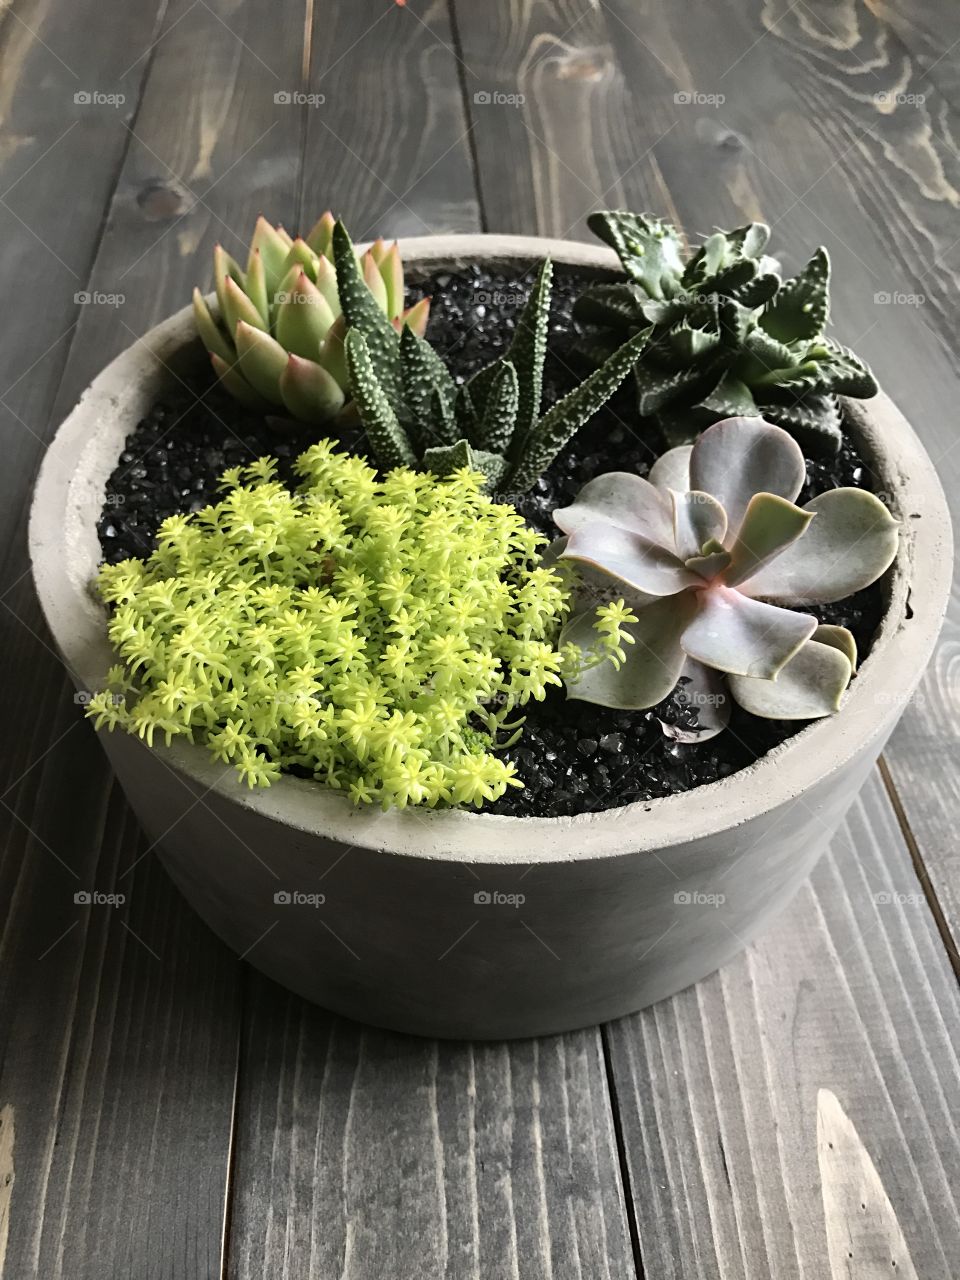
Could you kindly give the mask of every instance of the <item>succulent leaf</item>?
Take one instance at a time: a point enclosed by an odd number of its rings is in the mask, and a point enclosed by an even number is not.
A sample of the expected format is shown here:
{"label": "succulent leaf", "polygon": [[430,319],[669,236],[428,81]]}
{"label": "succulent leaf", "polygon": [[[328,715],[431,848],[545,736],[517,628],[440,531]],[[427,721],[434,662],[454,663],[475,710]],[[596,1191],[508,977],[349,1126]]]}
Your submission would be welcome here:
{"label": "succulent leaf", "polygon": [[209,352],[217,355],[229,365],[235,357],[235,353],[229,340],[214,319],[204,298],[199,289],[195,287],[193,291],[193,313],[197,329],[202,341]]}
{"label": "succulent leaf", "polygon": [[729,531],[737,533],[751,499],[758,493],[772,493],[792,503],[800,493],[806,476],[806,466],[802,451],[785,431],[754,418],[734,418],[714,425],[700,436],[690,456],[690,482],[693,489],[709,493],[720,501],[727,513]]}
{"label": "succulent leaf", "polygon": [[343,406],[345,398],[342,389],[331,375],[315,361],[290,354],[286,366],[279,379],[279,390],[283,403],[293,416],[302,421],[324,421],[334,418]]}
{"label": "succulent leaf", "polygon": [[239,265],[232,256],[223,249],[218,243],[213,250],[214,276],[214,285],[220,309],[220,314],[225,323],[226,311],[226,299],[225,288],[227,279],[231,277],[242,289],[244,282],[244,274]]}
{"label": "succulent leaf", "polygon": [[720,583],[701,593],[699,609],[695,618],[684,631],[682,641],[686,653],[703,663],[725,673],[755,676],[767,680],[773,679],[813,633],[817,625],[815,618],[754,599]]}
{"label": "succulent leaf", "polygon": [[677,552],[632,531],[613,524],[599,522],[578,527],[570,536],[561,558],[583,563],[613,579],[645,594],[659,597],[672,596],[690,587],[703,585],[696,574],[687,569]]}
{"label": "succulent leaf", "polygon": [[583,486],[572,505],[555,510],[552,517],[557,526],[568,535],[588,525],[606,522],[647,537],[663,545],[668,544],[673,528],[672,509],[668,498],[648,481],[627,472],[609,472],[595,478]]}
{"label": "succulent leaf", "polygon": [[804,339],[813,339],[821,334],[829,318],[830,259],[826,249],[820,246],[802,271],[782,284],[775,298],[765,309],[759,321],[764,331],[780,342],[788,343]]}
{"label": "succulent leaf", "polygon": [[[405,326],[399,337],[401,376],[405,409],[404,420],[415,447],[421,450],[426,446],[451,445],[460,437],[453,425],[453,406],[457,388],[445,365],[430,345]],[[438,409],[441,423],[431,426],[431,418],[435,410],[433,398],[434,391],[442,398]]]}
{"label": "succulent leaf", "polygon": [[338,221],[333,230],[332,241],[341,307],[349,328],[356,328],[362,336],[367,350],[376,367],[378,380],[391,403],[398,404],[402,398],[402,385],[399,364],[399,335],[369,289],[357,260],[353,244],[342,222]]}
{"label": "succulent leaf", "polygon": [[489,390],[482,418],[477,428],[475,442],[478,447],[493,453],[498,453],[506,457],[515,431],[522,428],[519,409],[519,383],[516,369],[510,360],[505,359],[498,367]]}
{"label": "succulent leaf", "polygon": [[224,298],[222,314],[228,331],[234,335],[238,323],[242,321],[256,328],[266,330],[266,323],[256,307],[232,277],[228,276],[224,282],[223,292]]}
{"label": "succulent leaf", "polygon": [[270,323],[270,306],[264,265],[262,255],[259,249],[253,249],[250,254],[248,268],[245,279],[245,287],[244,291],[257,310],[266,328]]}
{"label": "succulent leaf", "polygon": [[852,665],[841,648],[815,639],[819,628],[780,671],[775,681],[735,675],[730,677],[731,692],[738,703],[754,715],[777,719],[810,719],[826,716],[838,710],[852,673]]}
{"label": "succulent leaf", "polygon": [[773,598],[795,604],[824,604],[843,599],[875,581],[892,563],[898,547],[899,524],[874,494],[855,488],[839,488],[819,494],[802,509],[814,519],[801,542],[786,548],[772,563],[762,566],[743,582],[742,590],[750,595]]}
{"label": "succulent leaf", "polygon": [[616,251],[628,275],[639,284],[650,298],[670,297],[677,291],[683,271],[680,237],[673,227],[657,219],[624,211],[598,211],[587,217],[588,226],[597,236]]}
{"label": "succulent leaf", "polygon": [[276,229],[261,215],[257,220],[250,246],[250,255],[248,265],[248,271],[255,254],[259,254],[263,268],[266,290],[268,294],[275,292],[284,273],[284,265],[288,252],[288,244]]}
{"label": "succulent leaf", "polygon": [[645,329],[636,334],[598,369],[565,397],[556,403],[529,433],[521,455],[511,475],[511,482],[521,492],[529,488],[581,426],[605,403],[624,380],[646,344],[650,330]]}
{"label": "succulent leaf", "polygon": [[277,341],[290,352],[306,359],[317,361],[322,343],[334,321],[334,315],[323,295],[305,273],[301,271],[294,288],[277,309],[275,326]]}
{"label": "succulent leaf", "polygon": [[235,367],[224,360],[214,352],[211,352],[211,362],[217,377],[221,384],[236,400],[247,408],[257,412],[266,412],[270,407],[270,402],[259,395]]}
{"label": "succulent leaf", "polygon": [[392,407],[387,394],[378,378],[364,337],[358,329],[351,328],[347,333],[344,345],[353,398],[357,404],[370,442],[385,468],[404,466],[415,467],[417,462],[415,452]]}
{"label": "succulent leaf", "polygon": [[333,229],[335,224],[335,219],[332,213],[328,210],[320,217],[305,237],[307,244],[318,257],[330,259],[330,255]]}
{"label": "succulent leaf", "polygon": [[[659,600],[638,611],[636,623],[626,625],[625,630],[634,642],[625,646],[625,659],[618,669],[611,663],[599,664],[566,684],[568,698],[587,701],[598,705],[629,710],[655,706],[673,690],[687,659],[679,640],[693,615],[694,605],[689,598],[681,597],[680,606],[673,597]],[[561,633],[561,643],[572,643],[587,652],[596,638],[592,612],[585,612],[573,618]]]}
{"label": "succulent leaf", "polygon": [[242,321],[237,324],[235,338],[238,359],[234,367],[256,391],[260,396],[276,405],[283,404],[283,399],[280,390],[280,378],[287,364],[287,353],[282,346],[265,332]]}

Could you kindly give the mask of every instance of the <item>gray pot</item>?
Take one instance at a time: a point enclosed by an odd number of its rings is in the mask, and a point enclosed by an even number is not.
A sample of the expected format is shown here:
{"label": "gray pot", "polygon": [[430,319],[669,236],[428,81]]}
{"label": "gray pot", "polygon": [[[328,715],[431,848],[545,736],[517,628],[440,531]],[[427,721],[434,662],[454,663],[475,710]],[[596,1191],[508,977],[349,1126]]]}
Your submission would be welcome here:
{"label": "gray pot", "polygon": [[[361,810],[315,784],[287,776],[268,790],[248,793],[198,745],[151,749],[123,733],[99,737],[142,825],[184,896],[229,946],[283,985],[342,1014],[391,1028],[439,1037],[492,1038],[546,1034],[613,1018],[661,999],[712,972],[758,934],[786,905],[826,847],[920,679],[937,637],[949,592],[952,542],[946,502],[932,464],[910,426],[885,395],[848,407],[859,447],[872,462],[903,533],[880,632],[837,717],[818,721],[734,777],[680,795],[573,818],[523,819],[473,813]],[[34,577],[50,629],[78,689],[101,688],[111,659],[103,610],[88,588],[100,557],[95,522],[125,437],[180,367],[202,358],[187,307],[108,365],[60,429],[43,462],[31,513],[30,538]],[[408,240],[402,246],[405,262],[431,267],[477,260],[531,262],[548,252],[558,261],[600,271],[617,267],[612,253],[598,247],[530,238],[457,235]]]}

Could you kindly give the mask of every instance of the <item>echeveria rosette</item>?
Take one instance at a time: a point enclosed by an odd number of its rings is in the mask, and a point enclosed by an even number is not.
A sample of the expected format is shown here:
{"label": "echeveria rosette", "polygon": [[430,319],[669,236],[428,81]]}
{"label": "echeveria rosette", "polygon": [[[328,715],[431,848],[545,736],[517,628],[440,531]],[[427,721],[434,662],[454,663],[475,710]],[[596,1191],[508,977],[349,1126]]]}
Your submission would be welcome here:
{"label": "echeveria rosette", "polygon": [[[274,227],[261,216],[256,225],[245,270],[219,244],[214,251],[214,278],[218,308],[213,312],[198,288],[192,293],[195,322],[220,382],[234,398],[255,411],[284,414],[318,427],[334,418],[344,406],[349,386],[343,351],[345,328],[333,255],[334,218],[327,211],[304,238],[293,239],[281,226]],[[404,311],[404,274],[398,247],[378,240],[358,259],[358,276],[372,301],[395,328],[406,325],[422,335],[428,318],[429,302],[426,298]]]}
{"label": "echeveria rosette", "polygon": [[[873,494],[852,487],[825,491],[800,508],[795,503],[806,477],[803,453],[786,431],[756,418],[730,418],[707,429],[694,444],[670,450],[652,468],[649,481],[628,473],[611,472],[588,483],[571,506],[558,510],[553,517],[568,539],[559,557],[579,565],[586,600],[600,588],[621,593],[639,620],[625,628],[634,641],[620,667],[596,666],[568,689],[570,696],[609,706],[636,710],[655,706],[684,678],[686,695],[701,710],[701,739],[722,730],[730,713],[716,677],[723,675],[733,698],[751,713],[772,719],[811,719],[835,712],[856,664],[856,648],[851,634],[790,607],[838,602],[873,582],[889,567],[897,551],[899,524]],[[585,610],[569,623],[564,639],[586,649],[590,612]]]}

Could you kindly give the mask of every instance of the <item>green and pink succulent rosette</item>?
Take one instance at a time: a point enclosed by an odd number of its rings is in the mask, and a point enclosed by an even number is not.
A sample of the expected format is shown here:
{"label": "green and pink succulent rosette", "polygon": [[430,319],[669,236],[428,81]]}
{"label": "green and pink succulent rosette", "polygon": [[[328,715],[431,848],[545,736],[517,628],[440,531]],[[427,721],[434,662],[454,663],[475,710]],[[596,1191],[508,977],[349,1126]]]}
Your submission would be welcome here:
{"label": "green and pink succulent rosette", "polygon": [[[327,211],[305,237],[293,239],[282,227],[274,227],[261,216],[256,223],[245,270],[219,244],[214,250],[214,281],[218,308],[212,311],[198,288],[193,291],[193,307],[196,325],[221,385],[250,410],[287,416],[319,427],[337,417],[349,397],[350,383],[344,355],[345,320],[342,314],[332,247],[336,219]],[[405,311],[404,272],[398,246],[379,239],[359,258],[359,270],[370,294],[398,332],[406,325],[421,337],[428,321],[429,299],[422,299]]]}
{"label": "green and pink succulent rosette", "polygon": [[581,581],[577,607],[563,638],[588,649],[592,612],[599,594],[621,594],[638,619],[625,628],[633,641],[619,669],[608,663],[588,671],[568,689],[569,696],[628,710],[655,707],[683,680],[685,696],[698,708],[699,729],[683,736],[702,740],[722,730],[730,718],[729,695],[747,711],[769,719],[812,719],[836,711],[856,666],[856,644],[845,627],[825,626],[801,607],[837,602],[872,584],[893,563],[900,526],[880,500],[865,490],[848,487],[825,491],[801,507],[795,504],[806,477],[803,452],[787,432],[758,418],[729,418],[707,429],[693,445],[671,449],[654,464],[648,479],[622,472],[607,473],[586,484],[573,504],[554,513],[555,521],[566,537],[558,556],[577,565]]}

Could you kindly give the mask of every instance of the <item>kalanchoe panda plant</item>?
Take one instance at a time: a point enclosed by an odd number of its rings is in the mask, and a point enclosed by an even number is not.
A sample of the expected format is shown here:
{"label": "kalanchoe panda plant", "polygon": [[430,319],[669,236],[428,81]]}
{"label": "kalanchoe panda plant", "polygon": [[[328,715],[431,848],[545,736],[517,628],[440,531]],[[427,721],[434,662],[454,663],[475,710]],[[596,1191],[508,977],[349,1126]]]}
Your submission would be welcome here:
{"label": "kalanchoe panda plant", "polygon": [[484,473],[489,485],[519,493],[529,488],[580,427],[604,405],[629,372],[646,342],[646,331],[634,335],[594,373],[541,416],[542,387],[552,275],[552,263],[544,261],[506,353],[459,387],[439,356],[408,324],[398,334],[376,305],[358,267],[353,247],[344,228],[338,223],[332,235],[341,303],[348,326],[345,349],[353,397],[369,440],[382,465],[420,467],[443,476],[464,467]]}
{"label": "kalanchoe panda plant", "polygon": [[594,668],[568,686],[570,696],[608,706],[635,709],[655,707],[683,678],[688,699],[698,708],[701,728],[691,737],[706,738],[726,727],[730,709],[722,684],[742,707],[759,717],[808,720],[836,711],[856,665],[856,649],[852,635],[842,627],[819,625],[815,617],[788,607],[836,602],[873,583],[892,563],[898,546],[898,523],[874,494],[853,487],[828,490],[801,507],[794,505],[805,478],[804,454],[785,430],[755,418],[732,418],[709,427],[692,446],[675,447],[656,462],[648,480],[623,472],[607,473],[586,484],[573,504],[554,513],[566,540],[557,547],[561,561],[574,562],[581,575],[579,598],[585,612],[574,615],[565,630],[566,642],[589,645],[589,619],[598,597],[609,587],[623,596],[635,619],[625,627],[633,642],[623,663]]}
{"label": "kalanchoe panda plant", "polygon": [[593,642],[582,618],[576,647],[559,645],[571,594],[562,574],[541,564],[542,538],[510,506],[495,503],[482,492],[484,476],[464,468],[443,480],[401,468],[382,478],[360,458],[335,452],[331,441],[321,441],[300,456],[295,466],[304,483],[296,493],[274,479],[275,462],[268,458],[223,476],[224,499],[194,515],[173,515],[161,525],[157,550],[145,561],[132,559],[101,569],[98,590],[112,611],[107,631],[121,661],[87,709],[99,727],[121,727],[147,740],[183,738],[204,743],[217,760],[233,765],[248,786],[267,785],[291,769],[348,794],[358,805],[465,804],[478,807],[520,784],[499,751],[519,737],[522,707],[565,679],[581,677],[596,664],[623,661],[620,604],[605,606],[593,612]]}
{"label": "kalanchoe panda plant", "polygon": [[[221,384],[243,405],[265,413],[283,414],[318,427],[332,420],[342,409],[349,386],[343,355],[344,324],[330,247],[335,218],[327,211],[304,238],[293,239],[282,227],[273,227],[262,217],[258,219],[244,270],[219,244],[214,251],[214,277],[219,314],[212,313],[199,289],[193,291],[195,322]],[[405,324],[422,335],[428,322],[429,300],[425,298],[404,311],[404,273],[398,247],[377,240],[356,266],[372,301],[389,325]]]}
{"label": "kalanchoe panda plant", "polygon": [[837,452],[842,437],[838,396],[869,397],[878,391],[873,375],[857,356],[823,332],[829,317],[830,264],[826,249],[820,247],[798,275],[783,281],[778,263],[765,254],[770,229],[760,222],[710,235],[685,262],[680,234],[669,224],[644,215],[608,211],[594,213],[588,220],[591,229],[617,252],[628,278],[626,282],[594,284],[579,297],[573,315],[589,329],[580,349],[595,363],[606,359],[637,331],[653,326],[635,370],[640,416],[656,421],[670,445],[686,443],[711,424],[727,417],[757,415],[786,429],[808,450],[829,455]]}

